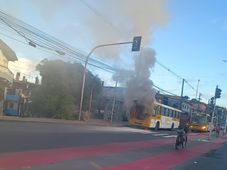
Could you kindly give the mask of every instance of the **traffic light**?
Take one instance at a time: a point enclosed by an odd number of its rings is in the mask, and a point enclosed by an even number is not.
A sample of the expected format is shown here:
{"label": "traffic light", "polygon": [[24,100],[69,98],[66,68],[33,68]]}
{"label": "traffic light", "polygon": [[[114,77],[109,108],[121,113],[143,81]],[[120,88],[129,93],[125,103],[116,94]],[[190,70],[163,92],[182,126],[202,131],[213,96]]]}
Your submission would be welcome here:
{"label": "traffic light", "polygon": [[133,38],[132,49],[132,51],[140,51],[141,41],[142,37],[141,36],[137,36]]}
{"label": "traffic light", "polygon": [[213,96],[210,100],[210,104],[213,105],[214,105],[214,98]]}
{"label": "traffic light", "polygon": [[215,92],[215,98],[218,99],[216,98],[221,98],[221,94],[222,90],[218,88],[218,87],[217,85]]}

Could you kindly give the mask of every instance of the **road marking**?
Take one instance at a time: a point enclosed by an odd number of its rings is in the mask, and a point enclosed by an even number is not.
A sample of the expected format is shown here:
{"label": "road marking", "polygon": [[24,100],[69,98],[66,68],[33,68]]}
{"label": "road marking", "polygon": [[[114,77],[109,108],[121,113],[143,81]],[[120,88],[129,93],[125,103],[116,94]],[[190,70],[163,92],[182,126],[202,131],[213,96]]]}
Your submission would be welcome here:
{"label": "road marking", "polygon": [[159,132],[155,132],[148,130],[139,129],[127,128],[123,128],[125,129],[121,129],[121,131],[128,132],[132,132],[146,134],[152,134],[157,133]]}
{"label": "road marking", "polygon": [[169,138],[176,138],[178,136],[176,135],[167,135],[169,136],[164,136],[162,137]]}
{"label": "road marking", "polygon": [[90,161],[90,163],[95,169],[96,170],[101,170],[102,167],[93,161]]}
{"label": "road marking", "polygon": [[170,134],[153,134],[153,136],[163,136],[168,135]]}

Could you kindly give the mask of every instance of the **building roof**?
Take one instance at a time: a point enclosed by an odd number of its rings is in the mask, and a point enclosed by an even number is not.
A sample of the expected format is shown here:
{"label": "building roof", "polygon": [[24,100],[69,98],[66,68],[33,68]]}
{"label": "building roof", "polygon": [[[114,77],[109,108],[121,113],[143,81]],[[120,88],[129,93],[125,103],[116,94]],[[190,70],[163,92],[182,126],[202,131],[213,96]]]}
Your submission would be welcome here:
{"label": "building roof", "polygon": [[9,60],[7,61],[16,61],[17,59],[17,57],[14,51],[6,44],[0,39],[0,49],[5,57]]}

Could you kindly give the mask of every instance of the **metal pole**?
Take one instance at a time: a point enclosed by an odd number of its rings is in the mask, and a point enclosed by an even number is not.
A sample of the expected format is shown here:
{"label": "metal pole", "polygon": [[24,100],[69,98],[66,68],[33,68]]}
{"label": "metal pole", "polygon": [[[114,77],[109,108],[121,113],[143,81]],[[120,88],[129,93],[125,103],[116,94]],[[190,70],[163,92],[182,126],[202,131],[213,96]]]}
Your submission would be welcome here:
{"label": "metal pole", "polygon": [[89,114],[91,115],[92,102],[93,96],[93,88],[92,88],[90,96],[89,107]]}
{"label": "metal pole", "polygon": [[[113,101],[111,115],[111,122],[112,124],[114,112],[116,99],[116,93],[114,93]],[[117,87],[118,81],[116,81],[115,86],[116,89]]]}
{"label": "metal pole", "polygon": [[224,133],[226,133],[227,121],[227,115],[226,113],[225,122],[225,126]]}
{"label": "metal pole", "polygon": [[211,125],[209,134],[209,138],[211,138],[211,134],[213,129],[211,129],[213,126],[214,119],[215,109],[216,101],[216,97],[214,97],[214,106],[211,119]]}
{"label": "metal pole", "polygon": [[185,79],[183,77],[182,82],[182,86],[181,93],[181,97],[183,97],[184,85]]}
{"label": "metal pole", "polygon": [[199,101],[200,103],[201,99],[202,94],[200,92],[199,95],[198,101]]}
{"label": "metal pole", "polygon": [[198,92],[198,91],[200,80],[198,80],[196,92],[196,98],[197,100]]}
{"label": "metal pole", "polygon": [[86,58],[84,68],[83,79],[82,83],[81,96],[80,105],[79,116],[79,120],[81,120],[82,110],[83,105],[84,91],[86,76],[87,65],[88,63],[89,58],[94,51],[96,49],[101,47],[112,46],[126,44],[131,44],[134,42],[123,42],[119,43],[116,43],[106,44],[95,46],[89,53]]}

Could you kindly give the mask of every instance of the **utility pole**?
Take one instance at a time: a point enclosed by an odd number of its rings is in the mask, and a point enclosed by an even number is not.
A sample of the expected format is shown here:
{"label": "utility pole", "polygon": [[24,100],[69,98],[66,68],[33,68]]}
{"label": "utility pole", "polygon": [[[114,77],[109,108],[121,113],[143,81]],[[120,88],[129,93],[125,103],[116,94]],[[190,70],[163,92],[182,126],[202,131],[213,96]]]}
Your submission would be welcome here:
{"label": "utility pole", "polygon": [[196,98],[195,96],[196,100],[198,96],[198,92],[200,80],[198,80],[196,92]]}
{"label": "utility pole", "polygon": [[[227,123],[227,114],[225,113],[226,114],[225,117],[225,126],[224,133],[226,133]],[[225,108],[225,110],[226,110],[226,109]]]}
{"label": "utility pole", "polygon": [[89,113],[91,116],[91,112],[92,108],[91,110],[92,106],[93,94],[93,89],[95,88],[92,88],[89,101]]}
{"label": "utility pole", "polygon": [[[114,93],[113,101],[111,113],[111,124],[113,121],[114,112],[116,100],[116,93]],[[117,89],[117,87],[118,81],[116,81],[115,85],[115,89]]]}
{"label": "utility pole", "polygon": [[201,100],[202,93],[199,93],[198,101],[200,102]]}
{"label": "utility pole", "polygon": [[182,85],[181,94],[181,99],[183,97],[184,87],[185,79],[183,77],[182,81]]}

